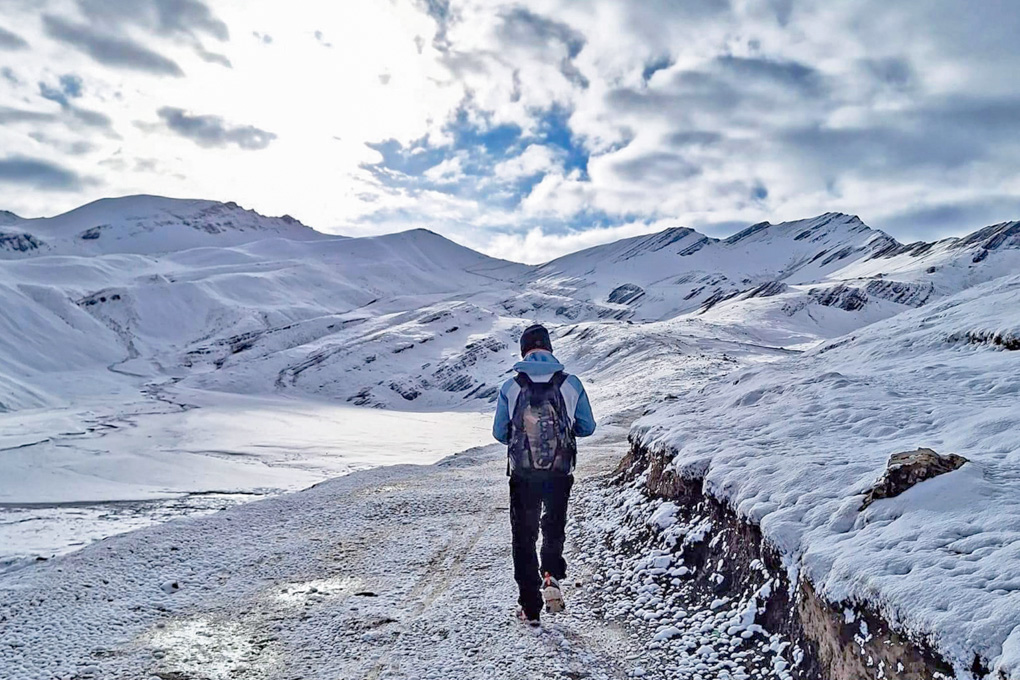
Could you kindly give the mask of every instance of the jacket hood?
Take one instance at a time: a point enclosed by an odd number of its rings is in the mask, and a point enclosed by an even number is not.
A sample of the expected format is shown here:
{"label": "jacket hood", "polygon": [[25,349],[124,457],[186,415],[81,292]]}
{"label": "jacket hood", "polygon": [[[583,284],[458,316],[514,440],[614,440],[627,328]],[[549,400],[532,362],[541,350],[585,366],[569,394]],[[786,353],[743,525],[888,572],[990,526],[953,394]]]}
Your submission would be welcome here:
{"label": "jacket hood", "polygon": [[551,374],[565,369],[564,365],[557,360],[551,352],[539,350],[530,353],[524,360],[518,362],[513,366],[514,370],[532,375]]}

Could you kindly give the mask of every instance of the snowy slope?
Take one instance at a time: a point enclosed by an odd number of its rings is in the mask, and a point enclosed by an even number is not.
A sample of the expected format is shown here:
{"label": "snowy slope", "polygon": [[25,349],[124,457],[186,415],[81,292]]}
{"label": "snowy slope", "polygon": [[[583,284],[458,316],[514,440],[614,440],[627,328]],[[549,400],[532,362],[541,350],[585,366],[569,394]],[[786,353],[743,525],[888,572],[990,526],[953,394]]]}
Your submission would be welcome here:
{"label": "snowy slope", "polygon": [[[234,246],[207,246],[157,254],[38,255],[0,262],[0,504],[56,504],[34,510],[0,507],[0,560],[64,549],[58,542],[96,536],[179,513],[211,507],[208,493],[249,496],[304,487],[329,476],[391,462],[427,462],[488,438],[488,418],[477,413],[358,415],[347,399],[361,390],[340,364],[328,377],[326,390],[308,379],[292,384],[325,343],[338,344],[346,327],[430,306],[470,291],[502,286],[525,267],[478,254],[429,232],[421,230],[366,239],[318,237],[314,240],[265,238]],[[246,395],[272,395],[262,400],[186,388],[190,385],[228,389]],[[122,501],[115,513],[100,506],[76,509],[58,504]],[[381,426],[389,431],[366,445],[356,442]],[[471,354],[462,334],[449,338],[466,357]],[[383,396],[404,404],[406,399],[387,387]],[[279,398],[278,391],[297,392],[304,400]],[[490,373],[505,358],[491,353]],[[273,367],[259,360],[260,351],[272,355]],[[340,395],[340,405],[313,401]],[[96,517],[95,526],[82,527],[81,517]],[[393,425],[413,423],[415,434]],[[435,399],[444,412],[455,404]],[[180,498],[169,506],[153,499]],[[108,522],[112,514],[127,521]]]}
{"label": "snowy slope", "polygon": [[[160,255],[112,254],[93,256],[38,256],[0,262],[0,305],[6,312],[0,319],[0,378],[13,386],[4,401],[6,409],[45,405],[60,400],[42,398],[27,386],[15,389],[14,384],[35,376],[94,369],[140,357],[170,369],[191,364],[193,355],[211,342],[233,347],[237,337],[272,332],[297,346],[331,333],[349,320],[345,316],[361,306],[375,305],[369,316],[384,308],[413,309],[436,299],[497,284],[524,268],[470,251],[429,232],[417,231],[366,239],[318,236],[316,240],[265,239],[237,246],[189,249]],[[261,383],[262,391],[272,391],[276,373]],[[162,225],[173,232],[180,225]],[[33,383],[45,389],[45,379]]]}
{"label": "snowy slope", "polygon": [[[964,672],[977,653],[1005,677],[1020,678],[1020,593],[1013,585],[1020,544],[1020,410],[1020,354],[1020,276],[999,279],[879,323],[794,358],[756,370],[738,372],[637,422],[631,436],[650,449],[677,452],[672,465],[685,474],[705,478],[705,489],[760,525],[766,537],[786,554],[791,575],[803,574],[832,602],[865,602],[877,607],[889,621],[929,640]],[[973,461],[957,471],[921,484],[898,497],[879,501],[860,513],[861,494],[879,477],[890,454],[922,447],[965,456]]]}
{"label": "snowy slope", "polygon": [[[5,213],[6,227],[46,246],[8,252],[0,267],[0,411],[74,404],[91,394],[134,393],[146,382],[175,381],[187,386],[249,394],[285,392],[400,409],[485,408],[514,358],[517,333],[536,319],[552,326],[561,358],[595,383],[595,396],[612,400],[611,413],[639,409],[642,401],[675,392],[691,377],[723,369],[727,361],[769,359],[824,338],[836,337],[1014,270],[1020,263],[1019,223],[995,225],[962,239],[904,246],[852,216],[836,214],[776,225],[761,223],[725,240],[709,239],[689,229],[673,229],[572,254],[536,268],[489,258],[425,230],[361,239],[325,236],[286,218],[266,218],[229,204],[141,196],[99,201],[49,220],[25,220]],[[99,223],[98,238],[80,237]],[[627,387],[617,387],[621,370],[627,374]]]}

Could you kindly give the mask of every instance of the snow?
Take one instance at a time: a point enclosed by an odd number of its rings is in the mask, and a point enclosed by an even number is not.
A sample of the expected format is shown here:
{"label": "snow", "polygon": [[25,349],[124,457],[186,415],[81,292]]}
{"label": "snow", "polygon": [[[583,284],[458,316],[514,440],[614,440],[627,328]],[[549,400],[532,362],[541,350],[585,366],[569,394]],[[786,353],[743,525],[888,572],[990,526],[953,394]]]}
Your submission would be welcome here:
{"label": "snow", "polygon": [[[425,607],[392,615],[395,606],[347,592],[374,578],[424,573],[436,548],[476,535],[470,553],[485,585],[509,602],[493,495],[461,527],[445,527],[433,492],[447,503],[472,503],[444,485],[501,483],[491,451],[457,456],[430,470],[399,468],[365,471],[394,463],[429,463],[488,439],[488,416],[496,389],[511,366],[520,329],[538,320],[550,326],[557,356],[584,379],[601,424],[625,427],[644,415],[632,434],[651,447],[675,449],[686,474],[705,476],[708,490],[760,525],[787,557],[789,573],[810,578],[825,598],[878,607],[892,622],[925,637],[964,669],[977,651],[1012,678],[1020,678],[1020,628],[1011,573],[1018,547],[1013,472],[1018,428],[1016,271],[1020,268],[1020,223],[997,224],[960,239],[902,245],[854,217],[836,213],[782,224],[760,223],[724,241],[679,228],[575,253],[536,268],[486,257],[423,229],[368,239],[319,234],[290,217],[267,217],[224,203],[146,196],[106,199],[47,220],[0,214],[0,560],[12,569],[0,579],[5,605],[59,591],[66,598],[97,588],[111,569],[134,570],[139,576],[115,575],[145,616],[110,605],[131,649],[123,666],[138,670],[154,660],[201,665],[210,676],[258,657],[261,670],[310,663],[338,645],[311,630],[276,635],[277,602],[299,609],[358,599],[358,617],[374,611],[381,619],[342,618],[360,632],[336,668],[362,678],[372,669],[365,664],[380,648],[408,654],[385,662],[405,666],[424,646],[401,647],[401,636],[450,631],[451,618],[430,608],[449,588],[429,580],[407,589]],[[703,543],[712,531],[711,520],[683,524],[668,505],[647,507],[635,492],[594,514],[586,534],[624,542],[641,531],[658,531],[661,544],[628,562],[599,563],[583,539],[577,557],[596,575],[606,567],[607,580],[626,590],[681,588],[691,569],[667,559],[674,546]],[[753,603],[719,598],[717,610],[675,609],[666,623],[652,590],[627,625],[648,625],[647,641],[700,658],[680,670],[734,674],[743,657],[727,655],[700,638],[720,629],[727,640],[755,640],[763,634],[746,621]],[[858,512],[860,495],[880,474],[888,454],[924,446],[962,454],[973,462],[944,477]],[[629,656],[623,668],[606,661],[606,678],[641,672],[661,677],[654,650],[610,656],[630,648],[603,628],[554,628],[545,651],[587,644],[564,664]],[[98,599],[64,643],[66,669],[110,668],[88,621],[100,620]],[[473,655],[501,672],[534,671],[526,639]],[[797,651],[772,639],[752,667],[786,678]],[[373,498],[399,497],[384,537],[372,533]],[[441,645],[438,675],[466,673],[458,646]],[[507,635],[496,622],[453,637],[479,651],[485,635]],[[308,491],[243,506],[239,503],[349,473]],[[407,508],[428,508],[422,536],[413,534]],[[169,553],[180,535],[194,537],[187,558]],[[396,635],[378,620],[390,617],[415,623]],[[45,674],[3,650],[26,678]],[[108,546],[122,546],[147,557],[105,557]],[[20,626],[34,635],[64,615]],[[35,558],[99,543],[38,565]],[[256,636],[244,618],[261,611]],[[296,649],[318,645],[319,657],[305,657]],[[619,457],[619,434],[603,455]],[[338,524],[288,513],[320,513]],[[454,614],[471,610],[458,594]],[[312,536],[332,546],[316,554]],[[216,538],[199,545],[199,528]]]}
{"label": "snow", "polygon": [[380,465],[427,464],[490,440],[490,415],[475,412],[415,413],[361,409],[352,406],[277,397],[249,397],[181,389],[171,392],[172,400],[194,407],[184,411],[166,404],[137,403],[133,409],[115,401],[108,410],[93,407],[86,411],[62,410],[0,414],[0,565],[36,555],[51,556],[90,540],[182,514],[219,509],[223,505],[283,491],[304,488],[330,477]]}
{"label": "snow", "polygon": [[[1011,577],[1020,551],[1020,479],[1015,472],[1020,462],[1017,356],[989,339],[1020,334],[1020,276],[1002,278],[860,330],[851,336],[759,369],[739,372],[636,422],[633,437],[650,449],[676,451],[672,468],[704,477],[706,492],[731,504],[742,515],[758,523],[768,539],[785,553],[791,577],[800,572],[831,602],[868,602],[896,625],[926,638],[964,673],[978,652],[1009,678],[1020,677],[1020,658],[1005,641],[1020,624],[1020,597]],[[862,495],[881,474],[889,455],[923,446],[970,459],[962,469],[923,483],[894,498],[881,500],[859,513]]]}
{"label": "snow", "polygon": [[685,559],[683,551],[676,552],[672,533],[699,534],[704,538],[707,517],[697,516],[661,528],[651,519],[674,503],[648,497],[639,478],[624,486],[601,479],[584,487],[585,493],[576,500],[573,555],[580,559],[585,573],[600,586],[585,593],[599,592],[598,606],[606,618],[630,630],[643,650],[633,657],[647,678],[711,678],[790,677],[788,668],[797,668],[803,655],[778,636],[770,635],[753,621],[769,596],[775,578],[758,563],[762,585],[738,596],[717,598],[701,607],[690,577],[695,571],[685,565],[665,570],[662,565]]}
{"label": "snow", "polygon": [[673,502],[665,502],[657,509],[649,519],[649,523],[654,525],[661,529],[665,529],[676,523],[676,513],[678,508]]}
{"label": "snow", "polygon": [[[47,244],[34,251],[5,251],[0,262],[0,511],[1,562],[34,555],[48,556],[107,534],[189,512],[205,512],[242,499],[307,486],[328,477],[373,465],[431,461],[488,440],[487,400],[465,401],[457,390],[479,388],[466,373],[483,358],[476,371],[495,383],[509,344],[489,337],[492,329],[507,335],[510,325],[478,308],[443,302],[457,291],[496,289],[525,266],[488,258],[424,230],[364,239],[324,236],[288,218],[267,218],[230,204],[140,196],[100,201],[51,219],[16,221],[17,229]],[[440,397],[409,401],[408,357],[429,365]],[[376,356],[385,351],[384,335],[398,348],[437,338],[444,340],[413,351],[369,365],[359,347],[372,346]],[[352,409],[364,403],[395,408],[393,413]],[[104,225],[97,238],[80,238],[97,224]]]}

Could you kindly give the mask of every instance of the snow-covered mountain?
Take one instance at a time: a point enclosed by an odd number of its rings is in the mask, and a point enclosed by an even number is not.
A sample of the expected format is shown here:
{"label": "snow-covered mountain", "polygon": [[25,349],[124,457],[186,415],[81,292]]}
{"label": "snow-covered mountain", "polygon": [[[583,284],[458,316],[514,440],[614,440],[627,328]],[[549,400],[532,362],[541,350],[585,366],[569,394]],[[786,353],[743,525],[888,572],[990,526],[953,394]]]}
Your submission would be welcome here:
{"label": "snow-covered mountain", "polygon": [[[818,343],[934,302],[1015,269],[1020,255],[1016,223],[994,225],[969,237],[906,246],[846,215],[829,215],[794,223],[755,226],[729,239],[714,241],[682,228],[598,247],[536,267],[493,259],[423,229],[371,238],[335,237],[224,204],[141,197],[100,202],[49,221],[13,218],[20,242],[47,244],[0,258],[0,415],[35,414],[0,444],[19,451],[0,460],[0,478],[12,480],[28,470],[45,485],[34,461],[45,461],[66,488],[68,500],[107,497],[138,479],[154,477],[162,489],[210,488],[147,472],[158,456],[138,460],[133,439],[103,444],[131,462],[115,466],[95,456],[91,438],[143,415],[200,404],[232,403],[233,395],[323,399],[333,404],[411,411],[486,411],[513,363],[520,330],[536,320],[550,325],[558,357],[584,378],[601,422],[627,425],[651,404],[678,398],[734,370],[772,362]],[[75,238],[100,212],[111,227],[97,239]],[[278,477],[260,473],[249,487],[279,486]],[[195,480],[230,478],[221,471],[195,474]],[[91,253],[106,236],[109,252]],[[224,215],[245,228],[231,232]],[[140,219],[142,212],[178,218]],[[21,493],[11,481],[0,493]]]}
{"label": "snow-covered mountain", "polygon": [[[259,345],[231,363],[250,364],[261,349],[292,360],[244,385],[257,391],[273,390],[281,370],[300,375],[299,365],[315,362],[325,338],[378,316],[418,309],[441,300],[505,283],[527,268],[476,253],[425,230],[361,239],[327,236],[281,218],[265,218],[229,205],[162,199],[156,202],[162,215],[192,215],[184,219],[147,220],[138,228],[138,205],[152,206],[149,198],[108,202],[102,211],[111,227],[109,250],[148,250],[156,244],[177,244],[176,249],[158,254],[116,253],[50,257],[42,247],[0,264],[0,379],[7,387],[0,408],[10,409],[57,404],[79,390],[66,376],[136,360],[136,371],[156,377],[196,367],[222,368],[228,357]],[[38,220],[21,222],[22,236],[31,242],[55,242],[50,233],[80,223],[63,216],[36,228]],[[192,241],[226,240],[227,244],[190,248]],[[129,217],[114,217],[112,207],[118,204]],[[92,248],[70,241],[67,250]]]}
{"label": "snow-covered mountain", "polygon": [[[319,395],[365,405],[428,409],[491,399],[523,325],[539,319],[553,326],[559,352],[583,369],[612,376],[619,364],[660,364],[672,357],[717,356],[763,346],[776,353],[842,334],[1016,270],[1020,263],[1020,222],[993,225],[964,238],[904,245],[853,216],[835,213],[783,224],[760,223],[720,241],[683,227],[592,248],[534,267],[492,259],[423,229],[371,238],[327,237],[289,218],[267,218],[232,204],[139,196],[98,201],[55,218],[26,220],[7,214],[0,240],[6,260],[0,262],[0,379],[6,386],[2,409],[52,405],[78,390],[62,376],[131,362],[132,371],[154,378],[170,376],[187,385],[247,393],[285,391]],[[653,372],[634,370],[660,389],[669,392],[669,380]]]}
{"label": "snow-covered mountain", "polygon": [[[1020,222],[1011,222],[990,226],[966,237],[903,245],[883,232],[868,227],[857,216],[829,212],[815,218],[777,224],[759,223],[723,240],[711,238],[690,229],[676,228],[648,236],[636,237],[574,253],[538,267],[531,275],[534,290],[529,300],[535,310],[553,304],[558,314],[576,318],[609,318],[649,321],[694,314],[726,324],[741,323],[759,330],[776,329],[780,334],[765,333],[763,340],[787,345],[837,335],[1011,272],[1020,264]],[[572,305],[556,305],[556,301],[570,299]]]}
{"label": "snow-covered mountain", "polygon": [[118,253],[155,254],[206,246],[233,246],[276,236],[292,240],[315,240],[324,236],[289,216],[267,217],[234,204],[203,200],[185,200],[143,195],[101,199],[60,215],[49,218],[25,219],[6,211],[0,212],[0,259],[44,255],[92,255]]}

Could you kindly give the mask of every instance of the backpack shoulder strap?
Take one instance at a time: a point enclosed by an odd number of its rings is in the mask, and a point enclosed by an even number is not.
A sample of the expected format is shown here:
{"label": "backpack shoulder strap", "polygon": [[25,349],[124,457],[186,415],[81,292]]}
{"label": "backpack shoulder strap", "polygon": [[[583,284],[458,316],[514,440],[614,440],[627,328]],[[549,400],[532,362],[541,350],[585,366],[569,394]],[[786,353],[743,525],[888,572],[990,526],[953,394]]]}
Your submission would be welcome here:
{"label": "backpack shoulder strap", "polygon": [[528,375],[524,372],[518,372],[514,379],[522,389],[529,386],[533,384],[533,382]]}
{"label": "backpack shoulder strap", "polygon": [[550,382],[553,384],[556,389],[560,389],[566,380],[569,376],[563,371],[557,371],[552,377]]}

